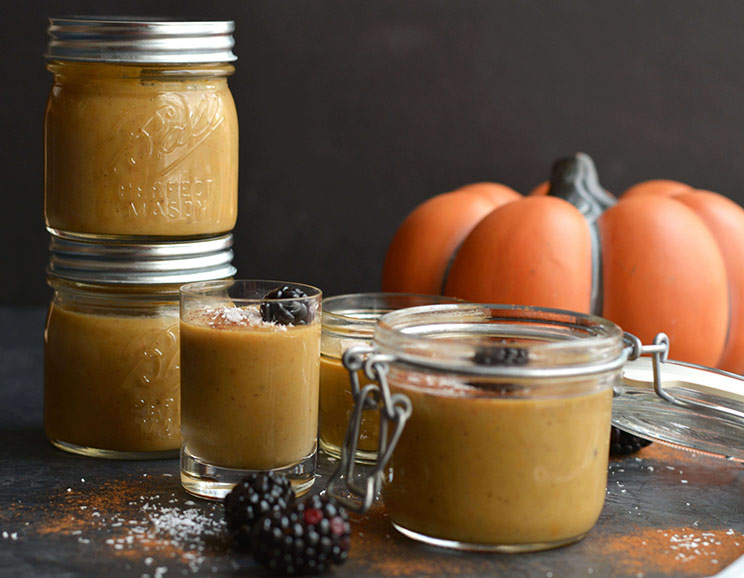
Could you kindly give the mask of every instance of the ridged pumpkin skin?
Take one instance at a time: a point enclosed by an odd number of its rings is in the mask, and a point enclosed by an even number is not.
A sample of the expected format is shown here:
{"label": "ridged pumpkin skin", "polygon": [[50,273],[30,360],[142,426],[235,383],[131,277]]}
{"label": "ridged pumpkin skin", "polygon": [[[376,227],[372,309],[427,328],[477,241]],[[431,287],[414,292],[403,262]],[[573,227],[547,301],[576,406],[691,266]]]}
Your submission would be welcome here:
{"label": "ridged pumpkin skin", "polygon": [[717,366],[724,370],[736,373],[744,373],[744,209],[736,203],[719,194],[708,191],[696,190],[689,186],[675,181],[658,181],[639,183],[624,193],[623,198],[631,196],[652,195],[670,197],[690,208],[706,224],[716,241],[726,267],[729,304],[728,339],[721,358]]}
{"label": "ridged pumpkin skin", "polygon": [[589,313],[591,288],[591,242],[589,228],[583,216],[573,205],[561,199],[547,196],[522,198],[496,209],[483,219],[466,238],[456,255],[448,276],[444,294],[478,302],[532,305],[567,309]]}
{"label": "ridged pumpkin skin", "polygon": [[729,314],[726,269],[715,239],[701,219],[685,205],[671,198],[650,194],[623,198],[600,216],[599,224],[603,258],[603,280],[604,294],[602,315],[640,338],[645,343],[650,343],[660,330],[669,335],[671,345],[670,354],[672,358],[715,367],[720,361],[726,341]]}
{"label": "ridged pumpkin skin", "polygon": [[[582,181],[575,190],[585,197],[600,189],[604,204],[598,218],[564,200],[555,178],[546,193],[543,183],[526,198],[514,193],[498,197],[498,207],[490,209],[470,194],[456,198],[458,192],[437,196],[415,210],[415,227],[406,221],[402,243],[400,230],[389,251],[385,267],[383,290],[443,293],[476,302],[535,305],[590,312],[592,284],[592,227],[598,235],[602,261],[601,290],[593,312],[610,319],[648,344],[661,330],[670,336],[672,358],[744,374],[744,209],[725,197],[670,180],[652,180],[633,186],[616,201],[599,186],[593,187]],[[433,221],[423,208],[435,200],[437,204]],[[418,280],[422,268],[428,276]],[[562,174],[573,179],[571,170]],[[455,212],[464,211],[462,219]],[[446,221],[456,221],[450,228]]]}
{"label": "ridged pumpkin skin", "polygon": [[427,294],[441,294],[445,275],[452,255],[477,223],[496,208],[521,197],[519,193],[508,187],[494,183],[475,183],[451,192],[438,195],[426,201],[414,209],[400,226],[389,248],[384,264],[382,278],[382,290]]}

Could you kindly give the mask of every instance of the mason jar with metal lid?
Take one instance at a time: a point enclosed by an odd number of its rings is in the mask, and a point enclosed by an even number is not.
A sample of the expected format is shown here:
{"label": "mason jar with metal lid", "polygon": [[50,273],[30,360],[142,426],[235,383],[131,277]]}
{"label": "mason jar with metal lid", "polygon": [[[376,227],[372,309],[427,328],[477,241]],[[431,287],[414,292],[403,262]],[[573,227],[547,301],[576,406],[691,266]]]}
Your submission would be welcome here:
{"label": "mason jar with metal lid", "polygon": [[176,456],[180,445],[179,288],[183,283],[230,278],[236,272],[232,265],[231,234],[217,238],[191,242],[148,244],[122,243],[110,244],[86,243],[52,237],[47,279],[54,292],[48,314],[45,333],[44,423],[47,436],[53,445],[66,451],[96,457],[119,458],[154,458]]}
{"label": "mason jar with metal lid", "polygon": [[[579,540],[595,525],[604,503],[611,422],[640,436],[744,462],[744,377],[668,360],[669,340],[663,333],[647,346],[608,320],[578,313],[525,306],[455,304],[412,308],[386,314],[376,325],[373,347],[354,347],[343,353],[355,403],[339,465],[329,481],[328,491],[354,510],[366,511],[380,492],[393,525],[406,536],[437,546],[478,551],[525,552],[557,547]],[[377,410],[381,416],[380,457],[361,483],[353,459],[362,411]],[[370,383],[362,386],[357,373],[363,369]],[[653,355],[651,364],[639,356]]]}
{"label": "mason jar with metal lid", "polygon": [[234,102],[226,80],[233,72],[233,21],[184,21],[89,17],[50,18],[47,68],[55,75],[45,114],[45,219],[48,230],[58,236],[83,238],[194,237],[226,233],[234,227],[237,215],[238,123]]}

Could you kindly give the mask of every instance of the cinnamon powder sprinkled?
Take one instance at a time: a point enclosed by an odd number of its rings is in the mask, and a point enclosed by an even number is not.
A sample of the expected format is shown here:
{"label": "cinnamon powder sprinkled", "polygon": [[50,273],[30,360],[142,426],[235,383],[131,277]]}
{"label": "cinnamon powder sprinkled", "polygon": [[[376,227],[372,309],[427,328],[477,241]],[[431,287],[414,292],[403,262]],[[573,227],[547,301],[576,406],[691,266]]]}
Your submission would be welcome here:
{"label": "cinnamon powder sprinkled", "polygon": [[[389,576],[398,578],[418,576],[429,576],[436,575],[442,571],[440,555],[450,555],[444,551],[428,550],[419,546],[418,556],[411,549],[411,543],[400,536],[392,526],[383,506],[378,503],[365,515],[352,514],[352,548],[351,555],[358,560],[363,560],[368,569],[381,576]],[[463,558],[460,571],[466,571],[469,565],[467,559]]]}
{"label": "cinnamon powder sprinkled", "polygon": [[679,527],[667,529],[646,528],[629,535],[610,535],[600,544],[600,552],[604,555],[612,558],[619,571],[632,575],[642,575],[646,572],[663,571],[671,575],[708,575],[718,572],[744,553],[744,536],[730,529],[703,531],[698,528]]}
{"label": "cinnamon powder sprinkled", "polygon": [[[228,548],[219,504],[203,502],[195,503],[183,494],[177,477],[168,474],[137,474],[118,481],[97,482],[86,475],[86,481],[62,488],[47,500],[12,505],[11,518],[23,519],[23,508],[33,508],[36,521],[19,532],[18,541],[35,532],[40,535],[61,534],[130,562],[145,563],[143,577],[175,575],[213,569],[211,563],[238,570],[232,557],[225,558]],[[702,526],[682,526],[664,529],[639,528],[629,535],[614,534],[605,521],[604,527],[595,528],[584,541],[568,548],[534,556],[536,575],[566,576],[550,561],[563,556],[571,558],[570,548],[576,548],[581,559],[610,561],[614,574],[641,577],[656,573],[680,576],[697,576],[715,574],[744,552],[744,535],[739,531],[720,527],[710,530]],[[350,563],[341,572],[353,565],[360,575],[419,576],[439,576],[455,567],[462,574],[481,575],[488,570],[509,569],[510,556],[465,555],[427,547],[404,538],[395,531],[383,507],[378,504],[365,516],[352,515],[353,541]],[[681,479],[690,479],[690,487],[701,474],[717,481],[740,475],[741,469],[717,461],[722,467],[699,467],[706,458],[655,445],[625,464],[617,462],[611,467],[618,472],[633,465],[666,482],[679,484]],[[602,575],[601,563],[586,566],[591,567],[595,575]]]}
{"label": "cinnamon powder sprinkled", "polygon": [[146,553],[145,564],[152,567],[152,572],[163,574],[167,571],[167,562],[172,561],[188,566],[191,572],[197,572],[210,557],[227,551],[226,533],[220,505],[215,503],[196,503],[176,492],[179,483],[170,476],[164,476],[153,486],[152,479],[147,482],[146,490],[142,483],[135,479],[104,483],[98,486],[86,483],[86,487],[68,488],[51,497],[48,507],[44,508],[47,517],[32,527],[39,535],[56,534],[77,536],[80,543],[87,544],[92,542],[108,546],[114,556],[138,562]]}

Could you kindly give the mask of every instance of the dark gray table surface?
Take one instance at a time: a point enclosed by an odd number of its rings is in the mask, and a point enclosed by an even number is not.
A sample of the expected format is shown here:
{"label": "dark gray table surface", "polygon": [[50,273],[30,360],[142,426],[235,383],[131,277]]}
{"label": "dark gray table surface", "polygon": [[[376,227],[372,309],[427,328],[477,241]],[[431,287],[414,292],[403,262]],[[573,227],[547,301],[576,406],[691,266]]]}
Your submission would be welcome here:
{"label": "dark gray table surface", "polygon": [[[130,576],[141,578],[171,578],[175,576],[265,576],[248,557],[230,552],[225,536],[220,504],[192,499],[179,486],[177,460],[143,461],[111,461],[77,457],[54,449],[47,442],[42,429],[43,339],[44,311],[38,310],[0,310],[0,575],[16,578]],[[744,466],[654,444],[635,456],[610,462],[606,503],[598,524],[583,541],[571,546],[546,552],[520,555],[455,553],[421,545],[396,534],[380,504],[364,517],[354,516],[352,548],[349,562],[331,572],[336,576],[532,576],[546,578],[585,576],[648,578],[661,576],[694,577],[713,575],[744,553]],[[320,488],[332,464],[321,459]]]}

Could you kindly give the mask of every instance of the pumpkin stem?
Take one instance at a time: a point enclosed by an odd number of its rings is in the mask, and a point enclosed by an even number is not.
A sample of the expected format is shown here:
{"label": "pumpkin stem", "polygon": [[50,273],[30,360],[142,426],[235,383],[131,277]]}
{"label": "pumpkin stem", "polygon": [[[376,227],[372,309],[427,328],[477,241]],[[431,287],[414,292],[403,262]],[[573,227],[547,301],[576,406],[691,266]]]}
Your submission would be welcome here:
{"label": "pumpkin stem", "polygon": [[591,238],[592,268],[592,283],[590,308],[591,312],[597,315],[601,315],[603,310],[602,263],[601,245],[598,228],[596,221],[603,212],[616,203],[615,197],[606,191],[600,184],[595,166],[591,158],[583,153],[577,153],[572,157],[560,159],[554,163],[552,170],[549,194],[566,200],[576,207],[584,216],[588,224]]}
{"label": "pumpkin stem", "polygon": [[593,223],[605,210],[615,204],[616,199],[603,188],[599,182],[597,171],[591,157],[583,153],[577,153],[573,156],[557,160],[553,165],[550,184],[549,195],[561,198],[571,203],[582,213],[589,223]]}

